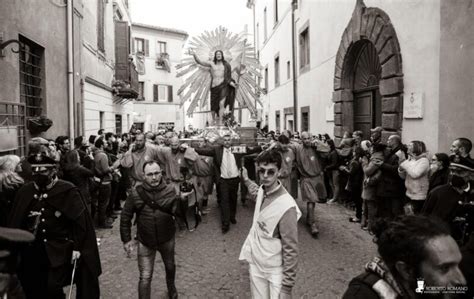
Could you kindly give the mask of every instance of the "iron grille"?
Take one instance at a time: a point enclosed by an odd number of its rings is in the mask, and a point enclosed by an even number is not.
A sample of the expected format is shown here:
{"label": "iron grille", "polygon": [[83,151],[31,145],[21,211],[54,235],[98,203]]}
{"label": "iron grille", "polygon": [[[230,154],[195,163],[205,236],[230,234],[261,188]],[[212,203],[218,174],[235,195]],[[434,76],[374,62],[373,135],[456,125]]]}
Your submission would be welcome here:
{"label": "iron grille", "polygon": [[[18,147],[15,151],[10,151],[0,152],[0,155],[13,154],[17,155],[21,157],[26,154],[26,109],[25,104],[18,103],[4,102],[0,102],[0,123],[5,123],[7,122],[9,126],[16,126],[18,130]],[[8,121],[5,120],[8,118]]]}
{"label": "iron grille", "polygon": [[43,72],[41,67],[42,63],[43,52],[44,52],[43,48],[23,37],[19,37],[22,45],[19,57],[20,63],[20,102],[26,104],[26,117],[32,117],[41,116],[42,112],[43,93],[42,90]]}

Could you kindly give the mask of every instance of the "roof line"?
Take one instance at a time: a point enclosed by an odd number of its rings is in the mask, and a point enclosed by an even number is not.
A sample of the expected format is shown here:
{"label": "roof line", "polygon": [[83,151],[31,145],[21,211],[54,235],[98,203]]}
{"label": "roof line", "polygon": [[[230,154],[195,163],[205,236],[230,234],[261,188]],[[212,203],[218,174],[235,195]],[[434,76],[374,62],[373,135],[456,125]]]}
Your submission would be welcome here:
{"label": "roof line", "polygon": [[182,30],[170,28],[161,27],[157,26],[133,22],[132,25],[132,26],[146,28],[160,31],[177,34],[182,36],[187,37],[189,36],[187,32]]}

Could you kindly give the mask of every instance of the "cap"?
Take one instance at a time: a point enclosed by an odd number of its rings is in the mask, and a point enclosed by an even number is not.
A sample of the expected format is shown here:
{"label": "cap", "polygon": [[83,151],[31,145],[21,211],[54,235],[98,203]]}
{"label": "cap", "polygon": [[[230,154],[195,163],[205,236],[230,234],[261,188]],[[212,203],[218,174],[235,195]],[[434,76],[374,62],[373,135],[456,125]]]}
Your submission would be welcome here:
{"label": "cap", "polygon": [[39,167],[54,167],[56,166],[56,162],[53,158],[49,157],[43,153],[35,153],[37,154],[30,155],[27,160],[30,164],[31,164],[32,168]]}
{"label": "cap", "polygon": [[12,228],[0,227],[0,243],[28,243],[33,242],[34,238],[33,234],[27,231],[19,229]]}
{"label": "cap", "polygon": [[49,141],[47,139],[40,137],[34,137],[29,140],[29,143],[33,143],[47,145],[49,144]]}
{"label": "cap", "polygon": [[383,128],[379,126],[376,127],[371,129],[370,128],[371,133],[376,132],[382,132],[383,130]]}

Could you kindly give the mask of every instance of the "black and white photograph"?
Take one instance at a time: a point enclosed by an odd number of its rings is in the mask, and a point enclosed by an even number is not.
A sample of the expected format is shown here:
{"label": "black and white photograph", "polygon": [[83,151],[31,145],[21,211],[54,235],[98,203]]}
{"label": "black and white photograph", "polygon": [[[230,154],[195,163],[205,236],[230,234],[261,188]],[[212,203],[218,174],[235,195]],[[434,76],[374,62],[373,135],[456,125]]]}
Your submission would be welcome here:
{"label": "black and white photograph", "polygon": [[200,298],[271,299],[393,299],[450,298],[474,299],[474,0],[0,0],[0,299],[196,299]]}

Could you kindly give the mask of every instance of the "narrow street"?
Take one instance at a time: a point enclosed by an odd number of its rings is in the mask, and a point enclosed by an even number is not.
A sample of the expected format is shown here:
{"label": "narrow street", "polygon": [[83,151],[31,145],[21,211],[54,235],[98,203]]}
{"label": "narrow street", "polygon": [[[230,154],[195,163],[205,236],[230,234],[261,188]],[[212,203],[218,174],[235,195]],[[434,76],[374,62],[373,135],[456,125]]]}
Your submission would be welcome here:
{"label": "narrow street", "polygon": [[[251,223],[253,204],[243,208],[239,203],[236,225],[232,225],[230,232],[225,235],[221,234],[218,208],[214,200],[209,213],[195,232],[177,233],[176,250],[177,269],[176,280],[180,298],[250,298],[249,282],[247,265],[238,260],[239,253]],[[345,290],[350,279],[362,270],[364,264],[375,254],[375,247],[372,242],[372,237],[365,231],[361,230],[357,224],[347,222],[353,212],[339,205],[318,204],[317,211],[320,227],[320,239],[312,239],[303,223],[304,216],[300,219],[299,232],[300,251],[299,268],[296,285],[293,292],[294,298],[340,298]],[[137,298],[138,269],[135,250],[133,259],[128,259],[124,253],[119,234],[119,219],[116,219],[113,230],[98,230],[97,235],[101,240],[100,249],[103,271],[101,278],[101,290],[103,298]],[[159,254],[156,261],[152,287],[153,298],[167,298],[164,270]],[[299,201],[300,207],[305,206]]]}

